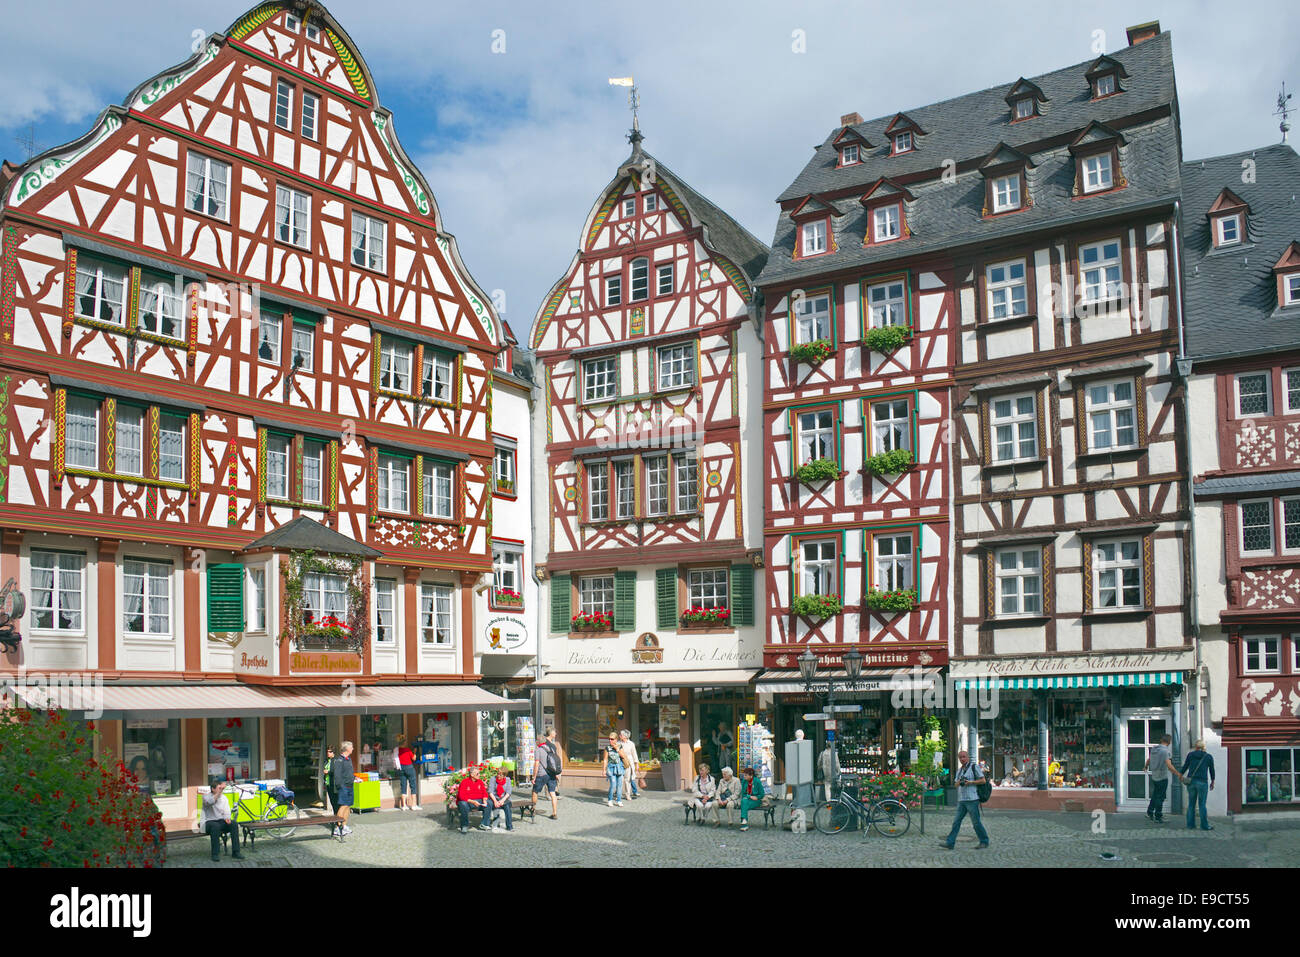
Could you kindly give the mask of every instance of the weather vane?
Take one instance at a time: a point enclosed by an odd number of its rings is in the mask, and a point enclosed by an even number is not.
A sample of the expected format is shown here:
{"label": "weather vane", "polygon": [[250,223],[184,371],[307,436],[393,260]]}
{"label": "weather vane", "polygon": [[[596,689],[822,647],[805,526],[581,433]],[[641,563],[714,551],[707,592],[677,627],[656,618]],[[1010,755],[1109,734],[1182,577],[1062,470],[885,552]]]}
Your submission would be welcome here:
{"label": "weather vane", "polygon": [[610,85],[629,87],[629,107],[632,113],[633,125],[631,132],[628,138],[635,146],[642,138],[639,128],[639,92],[632,76],[608,79]]}
{"label": "weather vane", "polygon": [[1287,143],[1287,135],[1291,127],[1288,120],[1289,113],[1295,108],[1289,108],[1287,104],[1292,95],[1285,92],[1285,82],[1283,82],[1281,91],[1278,96],[1277,103],[1277,109],[1273,115],[1279,115],[1283,118],[1278,126],[1282,134],[1282,142]]}

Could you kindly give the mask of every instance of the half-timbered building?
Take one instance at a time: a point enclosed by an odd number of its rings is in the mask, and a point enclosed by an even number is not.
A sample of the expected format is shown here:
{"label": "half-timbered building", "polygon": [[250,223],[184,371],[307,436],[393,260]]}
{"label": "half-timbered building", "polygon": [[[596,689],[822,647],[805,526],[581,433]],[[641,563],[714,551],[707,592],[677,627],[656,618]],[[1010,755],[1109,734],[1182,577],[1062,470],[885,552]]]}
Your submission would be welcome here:
{"label": "half-timbered building", "polygon": [[[358,767],[379,771],[398,733],[438,740],[445,764],[475,758],[477,711],[505,706],[476,687],[483,615],[505,596],[504,564],[493,577],[493,510],[512,489],[495,462],[525,438],[526,411],[516,402],[508,420],[493,419],[494,371],[508,345],[494,310],[461,261],[424,178],[405,154],[363,59],[345,31],[319,4],[268,2],[206,39],[194,57],[145,81],[78,138],[0,176],[0,404],[0,517],[3,571],[28,597],[18,648],[2,661],[21,689],[26,674],[102,675],[103,744],[129,760],[169,816],[186,817],[209,772],[237,778],[279,777],[314,793],[322,743],[354,740]],[[524,547],[516,515],[500,545]],[[479,584],[492,589],[487,607],[475,607]]]}
{"label": "half-timbered building", "polygon": [[1194,608],[1199,629],[1200,666],[1206,677],[1196,702],[1208,748],[1218,761],[1219,783],[1209,800],[1236,813],[1295,808],[1300,799],[1300,510],[1300,212],[1295,197],[1300,191],[1300,157],[1286,144],[1184,164],[1182,169],[1188,406],[1196,546]]}
{"label": "half-timbered building", "polygon": [[[1106,808],[1147,806],[1146,754],[1165,732],[1174,736],[1176,754],[1187,745],[1183,688],[1194,670],[1191,621],[1185,598],[1191,584],[1183,384],[1178,378],[1179,308],[1176,224],[1181,146],[1170,37],[1152,24],[1130,30],[1128,48],[1077,65],[915,111],[925,181],[912,184],[917,241],[944,241],[954,269],[957,346],[953,423],[955,569],[951,672],[959,689],[997,690],[994,706],[961,708],[959,740],[992,769],[995,805],[1057,807],[1066,799]],[[940,171],[947,156],[953,159],[951,182]]]}
{"label": "half-timbered building", "polygon": [[598,197],[583,225],[578,252],[539,310],[531,333],[542,395],[535,419],[536,550],[549,604],[549,623],[540,649],[547,674],[542,680],[570,768],[599,759],[599,748],[610,727],[629,728],[643,744],[679,748],[687,775],[696,738],[718,766],[714,737],[720,723],[733,731],[752,702],[750,679],[759,666],[761,584],[754,568],[760,561],[761,492],[753,454],[760,396],[755,384],[760,339],[753,282],[767,254],[766,247],[647,152],[633,131],[633,151]]}

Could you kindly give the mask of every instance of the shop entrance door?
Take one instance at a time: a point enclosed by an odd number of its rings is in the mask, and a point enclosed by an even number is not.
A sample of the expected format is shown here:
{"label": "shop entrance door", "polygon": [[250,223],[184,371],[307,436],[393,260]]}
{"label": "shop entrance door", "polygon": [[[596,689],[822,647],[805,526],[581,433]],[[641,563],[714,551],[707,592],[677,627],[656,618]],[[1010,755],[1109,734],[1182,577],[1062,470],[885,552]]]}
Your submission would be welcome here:
{"label": "shop entrance door", "polygon": [[284,722],[285,746],[285,780],[288,787],[295,792],[295,800],[298,806],[307,807],[320,803],[318,780],[323,763],[323,746],[325,739],[326,717],[285,717]]}
{"label": "shop entrance door", "polygon": [[1162,736],[1169,732],[1169,711],[1158,709],[1126,709],[1121,711],[1124,740],[1123,744],[1124,764],[1121,775],[1120,807],[1127,809],[1145,809],[1150,799],[1151,785],[1149,771],[1145,770],[1151,749],[1159,744]]}

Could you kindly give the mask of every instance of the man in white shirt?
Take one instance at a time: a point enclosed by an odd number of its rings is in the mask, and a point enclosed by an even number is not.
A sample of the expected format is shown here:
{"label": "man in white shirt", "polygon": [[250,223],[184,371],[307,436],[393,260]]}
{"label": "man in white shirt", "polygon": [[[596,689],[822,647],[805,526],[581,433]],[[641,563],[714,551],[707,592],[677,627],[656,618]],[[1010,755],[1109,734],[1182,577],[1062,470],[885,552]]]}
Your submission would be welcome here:
{"label": "man in white shirt", "polygon": [[228,799],[225,793],[226,781],[218,778],[212,778],[209,793],[201,795],[202,828],[210,836],[212,861],[220,861],[221,838],[223,834],[229,833],[231,837],[232,858],[236,860],[244,860],[240,850],[238,825],[234,823]]}
{"label": "man in white shirt", "polygon": [[639,798],[639,790],[637,782],[638,770],[638,752],[629,730],[623,728],[620,732],[619,750],[630,762],[629,773],[625,776],[624,793],[631,799]]}

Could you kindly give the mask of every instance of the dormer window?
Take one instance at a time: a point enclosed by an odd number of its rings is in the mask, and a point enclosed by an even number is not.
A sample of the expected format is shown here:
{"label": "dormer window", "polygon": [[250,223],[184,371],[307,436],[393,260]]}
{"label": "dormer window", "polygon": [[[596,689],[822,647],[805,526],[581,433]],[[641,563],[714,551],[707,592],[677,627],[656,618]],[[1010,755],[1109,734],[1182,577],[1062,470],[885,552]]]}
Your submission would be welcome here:
{"label": "dormer window", "polygon": [[872,212],[872,241],[878,243],[896,239],[901,236],[901,206],[895,203],[874,208]]}
{"label": "dormer window", "polygon": [[996,178],[992,182],[991,186],[992,204],[992,211],[996,214],[1021,208],[1021,177],[1019,173],[1013,174]]}
{"label": "dormer window", "polygon": [[910,131],[903,131],[894,135],[893,140],[893,153],[896,155],[911,151],[914,147],[913,133]]}
{"label": "dormer window", "polygon": [[1082,193],[1088,194],[1111,189],[1114,184],[1112,157],[1110,153],[1104,153],[1081,158]]}
{"label": "dormer window", "polygon": [[1247,218],[1250,214],[1250,206],[1240,197],[1230,189],[1224,187],[1207,213],[1214,249],[1246,243],[1246,233]]}
{"label": "dormer window", "polygon": [[1277,279],[1277,299],[1279,307],[1300,306],[1300,243],[1292,242],[1274,266],[1273,270]]}
{"label": "dormer window", "polygon": [[1221,247],[1241,243],[1241,214],[1234,214],[1220,217],[1216,220],[1215,229],[1215,247]]}
{"label": "dormer window", "polygon": [[999,215],[1027,208],[1033,205],[1028,192],[1027,170],[1034,165],[1029,156],[1000,142],[980,164],[979,170],[985,181],[984,216]]}
{"label": "dormer window", "polygon": [[1098,99],[1115,94],[1118,89],[1116,76],[1113,72],[1099,75],[1093,79],[1093,99]]}
{"label": "dormer window", "polygon": [[843,147],[840,152],[840,167],[858,164],[860,162],[859,153],[859,148],[857,144],[850,144]]}
{"label": "dormer window", "polygon": [[1016,101],[1014,109],[1015,119],[1025,119],[1035,115],[1034,99],[1030,97],[1025,97]]}
{"label": "dormer window", "polygon": [[812,222],[805,223],[801,228],[801,256],[805,257],[820,254],[827,251],[827,220],[817,220]]}
{"label": "dormer window", "polygon": [[1300,303],[1300,273],[1285,276],[1283,280],[1284,298],[1283,305],[1291,305]]}

